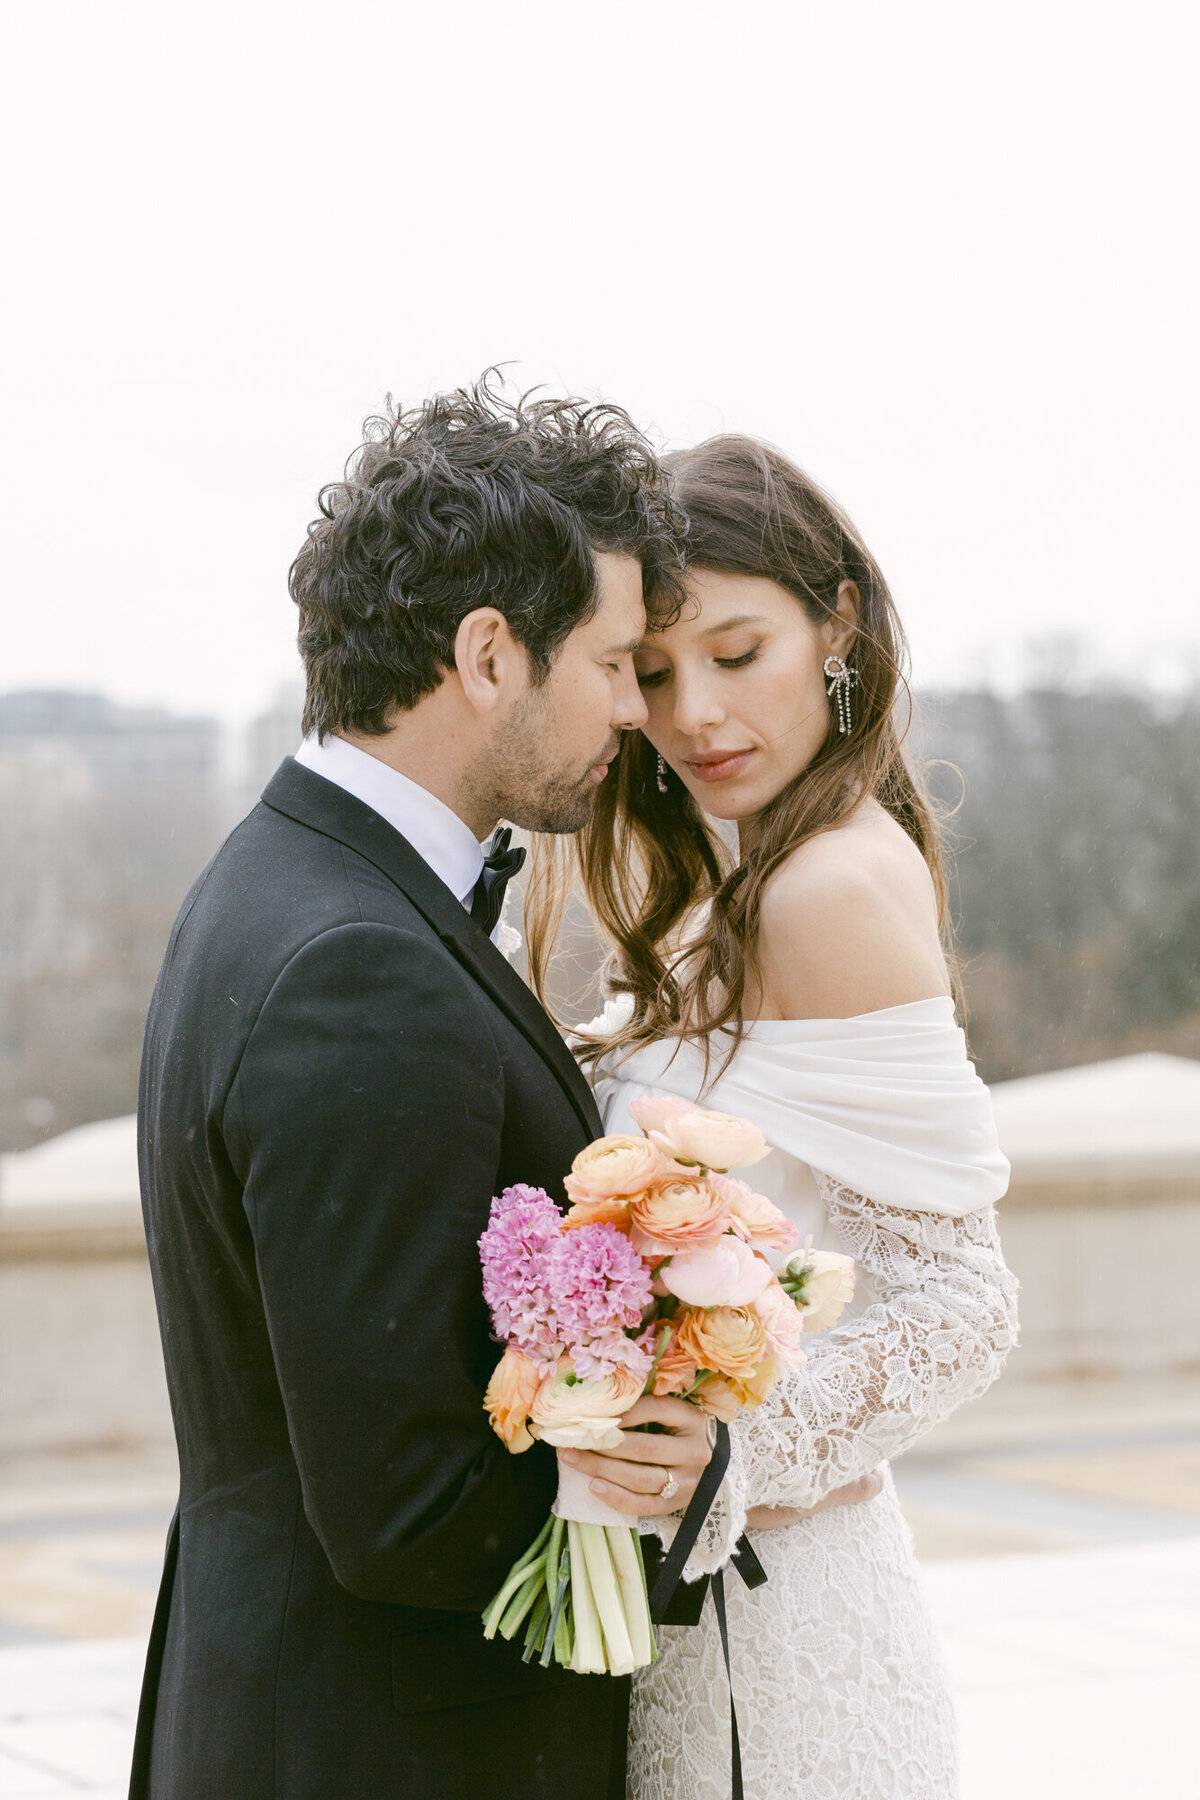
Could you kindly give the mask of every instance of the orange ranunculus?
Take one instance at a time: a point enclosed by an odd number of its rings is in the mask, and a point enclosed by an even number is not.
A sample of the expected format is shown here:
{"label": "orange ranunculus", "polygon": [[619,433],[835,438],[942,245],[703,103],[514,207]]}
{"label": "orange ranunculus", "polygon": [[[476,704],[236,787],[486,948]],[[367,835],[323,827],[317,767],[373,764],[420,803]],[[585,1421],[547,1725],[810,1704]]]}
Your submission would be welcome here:
{"label": "orange ranunculus", "polygon": [[512,1453],[518,1454],[528,1449],[535,1442],[527,1427],[527,1420],[535,1397],[541,1385],[541,1378],[534,1363],[515,1347],[510,1345],[494,1370],[485,1393],[484,1405],[493,1429]]}
{"label": "orange ranunculus", "polygon": [[576,1156],[563,1185],[573,1203],[589,1203],[593,1200],[637,1193],[655,1179],[662,1169],[663,1161],[655,1147],[646,1138],[623,1135],[609,1135],[594,1141]]}
{"label": "orange ranunculus", "polygon": [[771,1354],[746,1376],[729,1378],[730,1385],[744,1408],[750,1409],[762,1403],[778,1383],[781,1372],[780,1365]]}
{"label": "orange ranunculus", "polygon": [[753,1307],[717,1306],[705,1309],[688,1308],[678,1325],[678,1339],[681,1350],[691,1355],[698,1365],[734,1379],[743,1379],[751,1375],[770,1356],[765,1330]]}
{"label": "orange ranunculus", "polygon": [[631,1229],[629,1200],[620,1198],[578,1202],[574,1204],[563,1218],[563,1229],[570,1230],[593,1224],[610,1223],[627,1235]]}
{"label": "orange ranunculus", "polygon": [[656,1183],[632,1197],[630,1208],[635,1243],[647,1255],[664,1255],[719,1236],[728,1228],[730,1217],[727,1202],[704,1177],[676,1176]]}
{"label": "orange ranunculus", "polygon": [[741,1411],[751,1409],[761,1404],[775,1386],[780,1376],[780,1366],[769,1356],[750,1376],[744,1378],[712,1376],[697,1389],[695,1399],[705,1413],[728,1423]]}
{"label": "orange ranunculus", "polygon": [[670,1341],[656,1369],[653,1392],[656,1397],[682,1394],[694,1384],[698,1374],[698,1369],[694,1358],[679,1346],[678,1340],[673,1321],[663,1321],[658,1328],[658,1341],[664,1332],[670,1332]]}

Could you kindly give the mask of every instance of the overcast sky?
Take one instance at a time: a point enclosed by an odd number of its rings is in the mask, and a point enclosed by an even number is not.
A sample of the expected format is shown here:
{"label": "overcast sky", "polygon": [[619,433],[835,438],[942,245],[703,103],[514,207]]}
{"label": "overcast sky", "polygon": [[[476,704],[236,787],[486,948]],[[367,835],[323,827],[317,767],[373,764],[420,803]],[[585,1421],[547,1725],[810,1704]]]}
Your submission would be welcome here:
{"label": "overcast sky", "polygon": [[1196,564],[1197,272],[1193,7],[1180,4],[884,4],[646,0],[602,4],[216,5],[89,4],[25,6],[6,25],[3,353],[3,490],[9,503],[0,686],[80,686],[242,718],[297,669],[285,575],[314,505],[388,390],[409,401],[511,358],[524,379],[619,400],[668,444],[735,427],[779,442],[840,498],[884,565],[910,630],[918,684],[1014,678],[1032,640],[1083,637],[1100,667],[1171,685],[1200,673]]}

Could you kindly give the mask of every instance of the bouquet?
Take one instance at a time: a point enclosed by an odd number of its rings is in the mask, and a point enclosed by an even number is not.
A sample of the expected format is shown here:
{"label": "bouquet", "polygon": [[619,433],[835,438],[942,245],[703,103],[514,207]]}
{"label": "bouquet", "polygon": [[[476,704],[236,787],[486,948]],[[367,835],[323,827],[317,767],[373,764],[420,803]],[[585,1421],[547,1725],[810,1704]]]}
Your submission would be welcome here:
{"label": "bouquet", "polygon": [[[647,1096],[630,1108],[644,1136],[605,1136],[581,1151],[564,1183],[572,1206],[564,1215],[543,1190],[517,1184],[495,1199],[480,1243],[484,1292],[497,1338],[506,1345],[483,1402],[493,1427],[512,1453],[525,1452],[536,1438],[560,1448],[619,1450],[622,1417],[642,1395],[678,1396],[723,1422],[764,1401],[784,1371],[803,1364],[802,1334],[834,1324],[853,1291],[852,1259],[805,1248],[776,1272],[765,1252],[792,1250],[798,1233],[782,1211],[728,1171],[754,1164],[769,1153],[762,1132],[745,1120],[667,1096]],[[638,1533],[627,1517],[594,1496],[585,1477],[561,1463],[558,1498],[541,1533],[513,1568],[483,1616],[485,1636],[511,1639],[524,1627],[524,1656],[585,1673],[628,1673],[657,1657]]]}

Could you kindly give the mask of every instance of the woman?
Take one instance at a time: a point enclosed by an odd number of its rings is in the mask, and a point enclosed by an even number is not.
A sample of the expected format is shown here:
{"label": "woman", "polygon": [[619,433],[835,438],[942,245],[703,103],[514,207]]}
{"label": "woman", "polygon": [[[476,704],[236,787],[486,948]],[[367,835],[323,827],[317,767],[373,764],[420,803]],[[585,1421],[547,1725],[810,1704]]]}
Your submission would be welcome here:
{"label": "woman", "polygon": [[[887,1461],[994,1379],[1015,1336],[1015,1285],[1000,1256],[992,1208],[1007,1184],[984,1090],[967,1059],[942,942],[944,887],[933,818],[903,761],[894,722],[902,640],[887,586],[852,525],[813,483],[779,454],[745,438],[719,437],[673,459],[676,497],[690,516],[688,605],[670,628],[647,637],[635,658],[649,722],[627,740],[578,850],[591,909],[614,945],[611,1000],[590,1043],[608,1131],[632,1130],[629,1102],[649,1091],[674,1093],[756,1121],[774,1148],[753,1178],[816,1245],[855,1257],[860,1293],[842,1325],[812,1340],[807,1364],[731,1425],[732,1463],[689,1576],[723,1565],[745,1525],[770,1579],[755,1591],[728,1581],[733,1678],[747,1796],[758,1800],[947,1800],[957,1792],[953,1716]],[[716,1620],[708,1605],[697,1628],[663,1627],[661,1659],[635,1680],[630,1747],[630,1800],[724,1800],[729,1792],[729,1702]],[[657,1493],[671,1477],[670,1437],[642,1438],[614,1457],[577,1454],[578,1466],[608,1486]],[[883,1491],[868,1503],[809,1511],[848,1481],[882,1467]],[[545,922],[531,934],[535,974],[549,941]]]}

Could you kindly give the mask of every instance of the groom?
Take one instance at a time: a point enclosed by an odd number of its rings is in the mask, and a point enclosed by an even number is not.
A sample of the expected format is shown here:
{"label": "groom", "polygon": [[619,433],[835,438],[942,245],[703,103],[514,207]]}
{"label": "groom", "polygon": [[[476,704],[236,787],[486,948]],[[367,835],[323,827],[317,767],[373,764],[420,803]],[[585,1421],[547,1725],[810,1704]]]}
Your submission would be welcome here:
{"label": "groom", "polygon": [[[543,1445],[515,1458],[489,1430],[481,1398],[498,1353],[488,1334],[476,1244],[493,1194],[516,1181],[560,1189],[574,1155],[602,1129],[589,1090],[552,1025],[492,942],[505,882],[521,856],[500,843],[485,863],[479,844],[501,817],[537,831],[572,832],[584,824],[622,733],[645,719],[630,657],[647,621],[678,606],[681,526],[650,453],[623,412],[566,402],[508,403],[485,383],[373,423],[347,480],[329,489],[290,576],[307,676],[306,737],[188,895],[169,945],[148,1020],[140,1104],[143,1201],[181,1464],[181,1490],[148,1658],[131,1792],[135,1800],[449,1800],[485,1789],[489,1800],[616,1800],[623,1795],[628,1681],[524,1665],[517,1645],[484,1641],[479,1613],[544,1520],[555,1491],[555,1457]],[[709,1452],[698,1412],[695,1444],[679,1447],[697,1474]]]}

